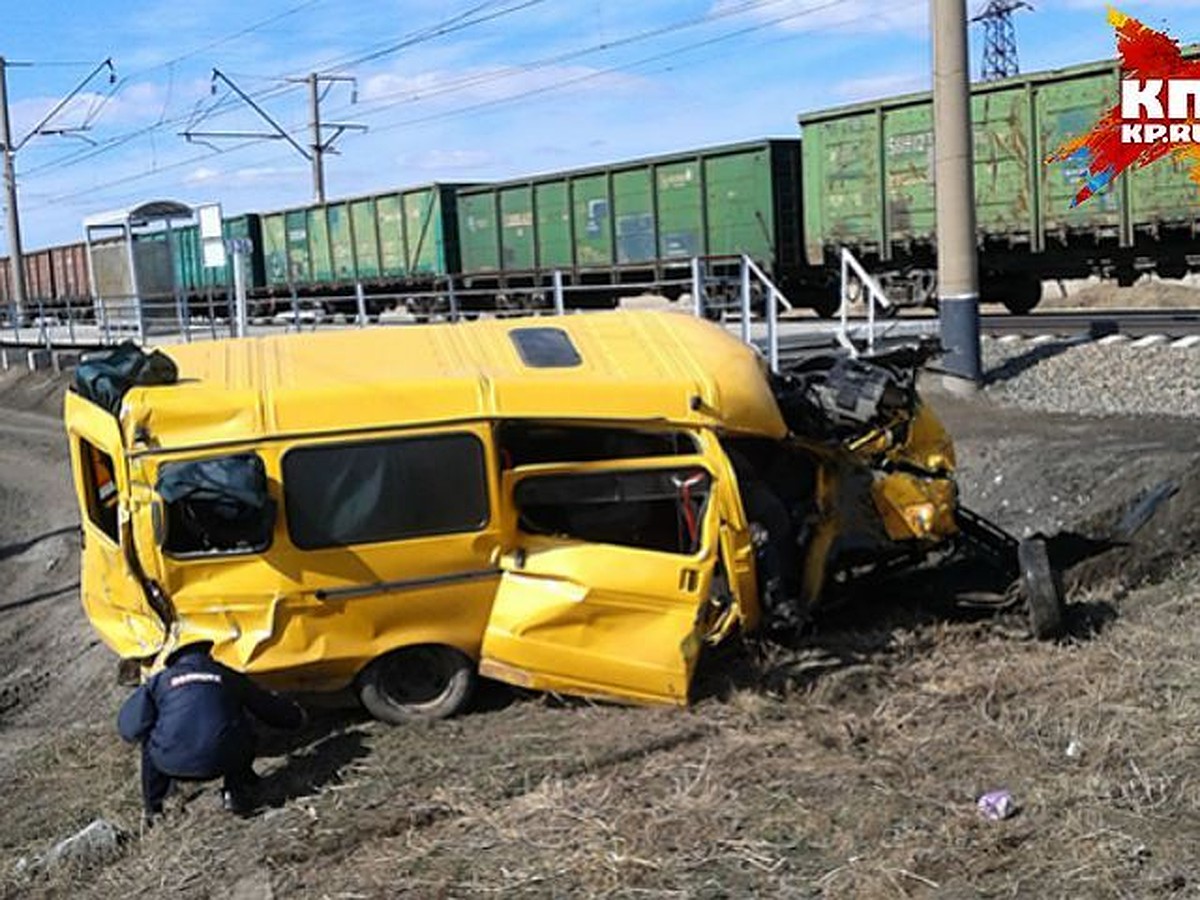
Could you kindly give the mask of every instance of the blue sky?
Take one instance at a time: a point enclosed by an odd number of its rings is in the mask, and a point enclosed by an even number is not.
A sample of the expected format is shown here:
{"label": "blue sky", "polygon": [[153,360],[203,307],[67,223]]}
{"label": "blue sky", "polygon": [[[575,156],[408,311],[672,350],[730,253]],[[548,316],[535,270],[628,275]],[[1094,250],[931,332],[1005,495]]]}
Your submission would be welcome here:
{"label": "blue sky", "polygon": [[[190,0],[186,3],[72,1],[69,13],[36,4],[9,4],[0,38],[0,53],[15,64],[7,73],[16,142],[106,56],[116,64],[115,85],[102,73],[48,127],[62,130],[87,125],[86,137],[35,135],[17,154],[23,240],[27,249],[80,239],[83,216],[156,198],[222,203],[227,214],[303,205],[313,197],[309,163],[284,140],[188,142],[177,133],[186,130],[260,132],[268,128],[223,85],[212,95],[210,71],[217,66],[303,145],[308,142],[306,88],[285,80],[317,70],[357,78],[357,103],[349,83],[332,84],[321,109],[324,120],[366,124],[367,134],[345,133],[325,167],[329,198],[435,181],[484,181],[761,137],[795,134],[797,112],[928,87],[930,59],[927,0],[271,0]],[[1036,11],[1017,14],[1022,68],[1031,71],[1112,56],[1115,47],[1103,0],[1034,0]],[[1193,0],[1118,3],[1118,7],[1187,41],[1200,41],[1200,5]],[[980,34],[973,33],[972,66],[978,66]],[[0,252],[6,252],[7,234],[0,228]]]}

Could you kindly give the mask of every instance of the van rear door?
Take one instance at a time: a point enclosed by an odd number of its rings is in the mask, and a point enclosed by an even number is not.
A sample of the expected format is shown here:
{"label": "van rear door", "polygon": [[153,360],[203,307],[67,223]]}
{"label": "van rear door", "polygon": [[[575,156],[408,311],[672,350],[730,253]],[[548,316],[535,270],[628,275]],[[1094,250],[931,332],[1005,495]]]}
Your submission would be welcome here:
{"label": "van rear door", "polygon": [[80,509],[83,538],[81,591],[84,610],[104,642],[123,658],[142,658],[152,656],[160,649],[165,638],[164,624],[148,603],[143,588],[131,569],[125,550],[131,534],[121,508],[121,498],[129,498],[128,471],[117,420],[110,413],[70,391],[65,398],[65,422],[69,437],[73,478]]}
{"label": "van rear door", "polygon": [[714,478],[704,459],[696,456],[582,464],[530,466],[505,473],[504,486],[512,549],[502,557],[502,575],[483,642],[480,669],[484,675],[529,688],[638,702],[686,704],[693,671],[710,615],[709,600],[718,554],[718,512],[713,496]]}

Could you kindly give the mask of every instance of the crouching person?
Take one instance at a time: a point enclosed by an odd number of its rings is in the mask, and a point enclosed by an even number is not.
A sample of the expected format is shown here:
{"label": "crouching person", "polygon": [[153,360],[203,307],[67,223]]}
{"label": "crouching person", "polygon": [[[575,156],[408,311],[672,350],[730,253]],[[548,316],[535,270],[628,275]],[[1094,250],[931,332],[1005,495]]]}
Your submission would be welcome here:
{"label": "crouching person", "polygon": [[282,728],[299,728],[308,718],[300,705],[254,684],[249,678],[210,658],[212,642],[196,642],[177,649],[168,657],[166,667],[140,686],[124,703],[117,718],[120,734],[127,742],[141,742],[141,779],[145,816],[159,815],[173,779],[192,780],[224,779],[222,798],[226,810],[244,814],[253,807],[252,791],[259,779],[252,766],[257,742],[249,713],[266,724]]}

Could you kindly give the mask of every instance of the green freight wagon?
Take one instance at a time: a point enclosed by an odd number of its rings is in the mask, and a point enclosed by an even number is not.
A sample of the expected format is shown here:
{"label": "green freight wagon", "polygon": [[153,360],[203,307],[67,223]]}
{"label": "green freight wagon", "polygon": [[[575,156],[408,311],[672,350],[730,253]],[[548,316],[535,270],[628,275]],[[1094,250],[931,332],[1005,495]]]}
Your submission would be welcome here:
{"label": "green freight wagon", "polygon": [[544,303],[555,270],[561,273],[565,285],[592,285],[598,289],[572,296],[579,305],[611,304],[622,290],[602,291],[600,285],[653,285],[671,296],[686,290],[693,257],[707,258],[709,272],[736,271],[740,255],[747,254],[786,290],[804,267],[800,242],[801,207],[799,189],[800,142],[793,139],[766,139],[462,189],[458,193],[458,217],[464,287]]}
{"label": "green freight wagon", "polygon": [[435,184],[420,187],[359,197],[262,215],[265,281],[274,293],[285,293],[294,288],[301,293],[338,294],[351,293],[358,282],[369,292],[402,291],[416,287],[427,287],[460,269],[455,197],[458,184]]}
{"label": "green freight wagon", "polygon": [[[233,280],[232,258],[228,256],[224,267],[205,267],[198,225],[188,225],[171,230],[172,257],[176,282],[182,292],[193,297],[201,297],[210,293],[223,294],[232,288]],[[251,293],[261,290],[266,285],[260,217],[255,213],[224,218],[223,232],[226,239],[241,238],[251,240],[252,249],[246,266],[247,288]]]}
{"label": "green freight wagon", "polygon": [[[1165,161],[1122,175],[1085,204],[1071,208],[1086,166],[1077,159],[1046,164],[1044,160],[1069,139],[1086,133],[1119,98],[1119,64],[1108,61],[972,85],[977,223],[983,300],[999,300],[1014,312],[1028,311],[1039,302],[1042,280],[1103,274],[1129,284],[1139,273],[1153,269],[1170,278],[1185,275],[1200,217],[1200,192],[1179,163]],[[841,247],[848,247],[878,276],[895,299],[912,305],[932,302],[936,289],[935,216],[931,93],[921,93],[800,115],[803,140],[804,246],[808,263],[837,271]]]}

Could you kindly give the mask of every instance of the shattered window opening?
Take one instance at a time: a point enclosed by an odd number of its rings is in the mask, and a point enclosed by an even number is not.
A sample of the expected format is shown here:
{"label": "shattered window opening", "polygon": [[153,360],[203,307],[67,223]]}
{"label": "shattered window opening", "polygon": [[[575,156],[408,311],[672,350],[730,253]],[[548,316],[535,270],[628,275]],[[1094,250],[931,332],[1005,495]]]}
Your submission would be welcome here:
{"label": "shattered window opening", "polygon": [[311,550],[385,542],[411,538],[478,531],[488,524],[490,514],[483,442],[472,434],[448,434],[292,449],[282,459],[287,524],[292,543],[300,549]]}
{"label": "shattered window opening", "polygon": [[532,421],[508,421],[498,427],[498,440],[503,464],[507,469],[530,465],[569,462],[597,462],[615,460],[697,455],[700,448],[695,438],[686,432],[650,431],[639,429],[581,425],[564,425]]}
{"label": "shattered window opening", "polygon": [[523,532],[693,556],[702,546],[702,524],[711,492],[711,476],[700,468],[683,468],[666,470],[643,470],[530,477],[517,485],[514,498],[519,514],[519,524]]}
{"label": "shattered window opening", "polygon": [[275,520],[276,504],[268,492],[265,467],[260,457],[251,452],[164,464],[159,471],[155,490],[164,500],[166,528],[162,546],[168,555],[179,557],[261,553],[270,547]]}
{"label": "shattered window opening", "polygon": [[119,543],[118,518],[118,499],[114,464],[111,456],[82,438],[79,443],[83,466],[83,472],[86,488],[86,505],[89,520],[114,542]]}

